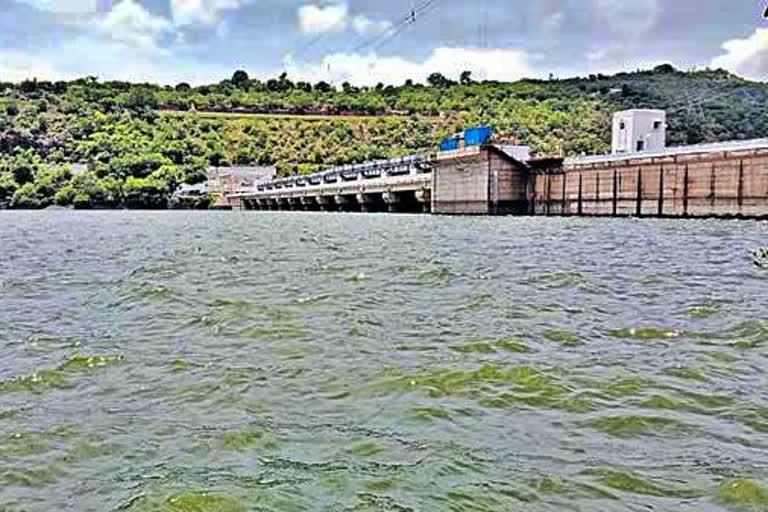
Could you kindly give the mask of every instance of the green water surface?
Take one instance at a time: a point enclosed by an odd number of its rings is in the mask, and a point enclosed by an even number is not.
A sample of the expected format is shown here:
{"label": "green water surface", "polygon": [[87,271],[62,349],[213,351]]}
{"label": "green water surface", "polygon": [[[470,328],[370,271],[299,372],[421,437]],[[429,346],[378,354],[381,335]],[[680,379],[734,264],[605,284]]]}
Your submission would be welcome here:
{"label": "green water surface", "polygon": [[240,512],[245,511],[768,511],[768,274],[750,264],[749,252],[768,242],[768,224],[755,222],[495,218],[236,212],[0,212],[0,511]]}

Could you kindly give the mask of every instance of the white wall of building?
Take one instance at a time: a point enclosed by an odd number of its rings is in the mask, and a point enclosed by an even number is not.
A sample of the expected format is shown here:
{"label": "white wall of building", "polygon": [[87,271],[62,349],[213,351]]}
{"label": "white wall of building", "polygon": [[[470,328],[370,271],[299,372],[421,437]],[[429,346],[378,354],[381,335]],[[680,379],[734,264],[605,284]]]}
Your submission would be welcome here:
{"label": "white wall of building", "polygon": [[647,151],[659,151],[666,148],[666,112],[659,110],[653,110],[635,109],[615,113],[613,119],[612,154],[629,154]]}

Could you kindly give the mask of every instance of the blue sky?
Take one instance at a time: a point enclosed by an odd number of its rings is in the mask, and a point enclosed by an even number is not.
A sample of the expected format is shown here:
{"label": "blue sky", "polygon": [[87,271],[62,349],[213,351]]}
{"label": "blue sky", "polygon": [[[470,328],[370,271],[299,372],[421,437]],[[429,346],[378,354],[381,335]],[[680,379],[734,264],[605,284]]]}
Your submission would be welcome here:
{"label": "blue sky", "polygon": [[0,0],[0,81],[17,81],[24,78],[61,79],[90,75],[105,79],[175,83],[182,81],[198,84],[226,79],[236,69],[245,69],[253,77],[265,78],[286,71],[294,78],[363,84],[401,83],[408,77],[420,82],[434,70],[456,77],[464,68],[483,78],[509,80],[525,77],[569,76],[643,68],[667,61],[683,69],[720,66],[752,79],[768,80],[768,21],[762,19],[763,0],[436,0],[430,11],[416,17],[416,22],[392,38],[396,23],[422,0],[121,0]]}

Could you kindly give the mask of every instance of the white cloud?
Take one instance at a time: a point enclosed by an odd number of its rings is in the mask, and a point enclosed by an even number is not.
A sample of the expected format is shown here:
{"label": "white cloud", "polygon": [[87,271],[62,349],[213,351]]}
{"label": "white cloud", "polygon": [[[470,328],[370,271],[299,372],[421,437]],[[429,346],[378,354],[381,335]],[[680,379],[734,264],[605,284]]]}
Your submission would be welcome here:
{"label": "white cloud", "polygon": [[758,28],[752,35],[744,39],[733,39],[723,43],[722,48],[725,53],[713,59],[711,63],[712,68],[723,68],[748,78],[763,80],[768,79],[768,28]]}
{"label": "white cloud", "polygon": [[332,32],[341,32],[346,29],[348,22],[348,6],[343,3],[340,4],[329,5],[324,7],[310,4],[299,7],[297,14],[298,14],[299,29],[306,34],[318,34]]}
{"label": "white cloud", "polygon": [[73,77],[54,68],[48,59],[43,58],[24,52],[13,50],[0,50],[0,75],[3,81],[20,82],[27,79],[50,80],[71,79]]}
{"label": "white cloud", "polygon": [[152,14],[139,4],[131,0],[123,0],[115,5],[109,13],[93,22],[93,26],[100,37],[131,46],[144,51],[159,51],[158,42],[162,37],[172,32],[172,24],[163,17]]}
{"label": "white cloud", "polygon": [[202,25],[212,25],[217,23],[220,19],[222,11],[229,10],[234,10],[239,8],[246,4],[249,0],[170,0],[171,10],[173,18],[175,24],[180,26],[201,24]]}
{"label": "white cloud", "polygon": [[97,0],[18,0],[24,3],[31,5],[38,9],[60,14],[88,14],[95,13],[98,7]]}
{"label": "white cloud", "polygon": [[360,35],[380,35],[392,29],[392,24],[387,21],[376,21],[371,19],[364,15],[356,15],[352,21],[352,26],[356,33]]}
{"label": "white cloud", "polygon": [[352,18],[347,3],[336,3],[324,6],[311,4],[300,6],[297,12],[298,24],[301,32],[305,34],[316,35],[327,33],[338,33],[343,32],[350,28],[359,35],[367,36],[383,34],[392,29],[392,23],[382,20],[374,20],[363,14],[357,14]]}
{"label": "white cloud", "polygon": [[[112,9],[105,13],[91,13],[78,18],[73,22],[82,29],[80,35],[63,41],[56,47],[34,47],[21,52],[0,49],[0,79],[18,82],[25,79],[66,80],[95,74],[102,80],[118,80],[174,84],[182,81],[197,84],[216,82],[231,75],[231,70],[215,63],[184,56],[175,50],[185,44],[184,33],[176,22],[151,12],[141,5],[140,0],[114,0]],[[244,0],[216,0],[205,2],[204,11],[212,16],[227,6],[242,5]],[[221,35],[226,35],[227,24],[222,21],[216,24]],[[99,6],[109,3],[102,1]]]}
{"label": "white cloud", "polygon": [[656,27],[662,11],[662,0],[590,0],[596,24],[593,30],[594,36],[582,49],[584,58],[565,63],[559,72],[567,76],[583,76],[589,74],[611,74],[642,69],[650,69],[660,64],[669,63],[669,58],[656,57],[658,41],[650,34]]}
{"label": "white cloud", "polygon": [[346,81],[356,85],[374,85],[379,82],[391,84],[401,84],[409,78],[417,82],[425,82],[430,73],[439,72],[450,78],[457,79],[464,70],[471,70],[475,79],[512,80],[534,75],[529,64],[530,57],[526,52],[516,49],[486,49],[442,47],[434,50],[426,60],[420,62],[398,57],[384,57],[371,53],[366,55],[343,53],[328,55],[319,64],[301,65],[288,58],[284,64],[286,69],[292,77],[313,81],[323,80],[338,83]]}
{"label": "white cloud", "polygon": [[639,55],[630,47],[620,44],[609,44],[600,46],[594,46],[588,49],[585,55],[586,60],[576,62],[574,67],[570,67],[565,70],[568,74],[575,76],[583,76],[589,74],[613,74],[621,72],[629,72],[637,70],[651,69],[661,64],[669,64],[670,60]]}
{"label": "white cloud", "polygon": [[604,47],[599,48],[594,48],[588,51],[587,56],[587,60],[589,64],[598,63],[604,61],[609,55],[609,50]]}
{"label": "white cloud", "polygon": [[203,62],[193,58],[186,58],[170,52],[156,53],[138,52],[123,44],[110,43],[100,45],[98,54],[94,55],[87,50],[93,47],[87,40],[75,41],[68,46],[67,57],[62,59],[60,66],[79,76],[96,75],[102,80],[116,80],[170,84],[185,82],[197,85],[216,82],[231,76],[233,70],[211,63]]}
{"label": "white cloud", "polygon": [[659,0],[595,0],[594,6],[600,19],[606,23],[611,32],[623,39],[636,38],[646,33],[656,25],[660,12]]}
{"label": "white cloud", "polygon": [[217,82],[232,75],[232,70],[218,65],[167,53],[137,52],[134,47],[112,41],[102,42],[90,35],[73,39],[55,48],[42,48],[23,53],[0,50],[0,77],[4,80],[17,82],[26,79],[35,78],[49,80],[65,80],[94,75],[102,81],[115,80],[169,84],[184,82],[196,85]]}

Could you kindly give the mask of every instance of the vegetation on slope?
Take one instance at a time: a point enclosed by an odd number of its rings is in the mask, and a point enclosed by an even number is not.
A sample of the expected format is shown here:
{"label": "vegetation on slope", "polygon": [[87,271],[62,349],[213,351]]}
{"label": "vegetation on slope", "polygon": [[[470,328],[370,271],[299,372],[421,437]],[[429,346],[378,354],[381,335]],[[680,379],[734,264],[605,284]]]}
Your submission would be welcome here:
{"label": "vegetation on slope", "polygon": [[[768,136],[768,87],[720,71],[680,72],[667,65],[650,71],[556,81],[525,80],[512,83],[474,82],[468,72],[457,83],[435,73],[426,85],[407,83],[402,86],[354,87],[345,83],[338,89],[326,84],[293,83],[285,75],[265,82],[251,79],[242,70],[218,84],[196,87],[180,84],[174,87],[116,82],[101,83],[92,77],[69,82],[27,82],[0,85],[0,203],[19,208],[38,208],[55,204],[85,208],[99,207],[166,208],[171,193],[181,184],[202,182],[207,166],[246,165],[276,165],[281,174],[311,172],[328,165],[397,156],[435,147],[442,137],[473,124],[491,123],[500,136],[531,144],[537,154],[601,153],[608,149],[611,112],[625,108],[663,108],[669,113],[670,143],[677,144]],[[85,171],[72,174],[69,163],[87,164]],[[245,113],[271,114],[251,117]]]}

